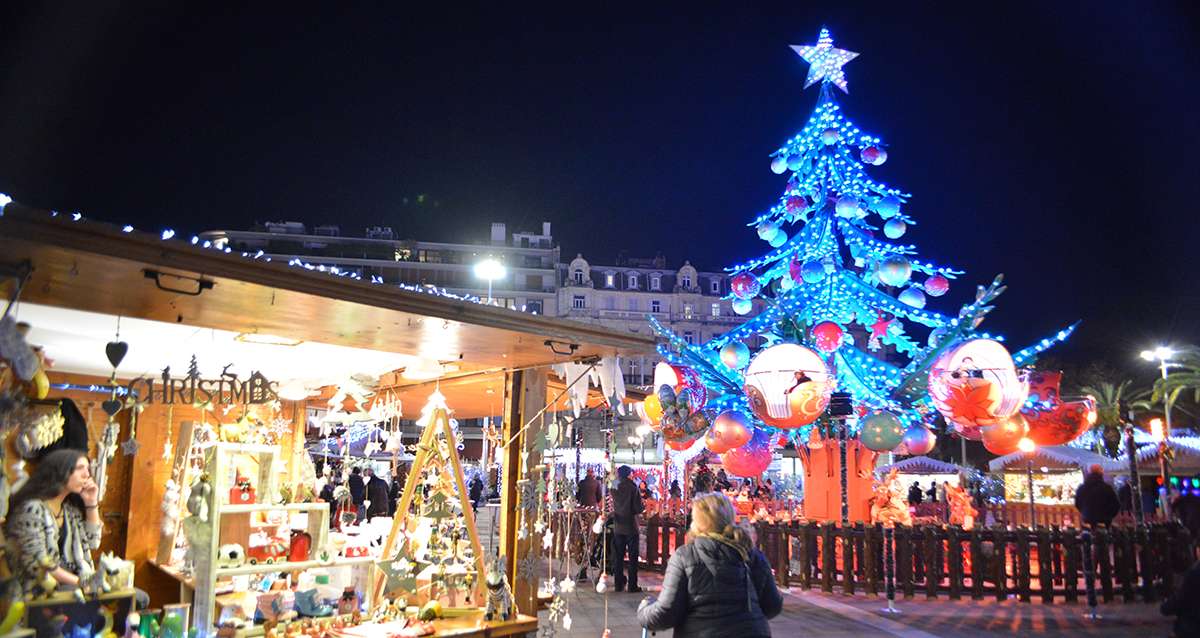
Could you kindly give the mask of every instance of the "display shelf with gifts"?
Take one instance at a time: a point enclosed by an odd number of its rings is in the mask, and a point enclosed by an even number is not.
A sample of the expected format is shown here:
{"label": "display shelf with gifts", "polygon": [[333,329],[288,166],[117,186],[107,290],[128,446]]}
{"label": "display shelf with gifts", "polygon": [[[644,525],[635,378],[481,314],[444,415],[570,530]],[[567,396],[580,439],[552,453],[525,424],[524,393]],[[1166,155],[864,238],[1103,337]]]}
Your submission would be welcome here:
{"label": "display shelf with gifts", "polygon": [[[278,447],[218,442],[206,446],[203,473],[189,491],[187,511],[191,514],[181,522],[189,547],[183,566],[159,566],[162,570],[180,581],[183,591],[189,591],[193,609],[191,624],[201,632],[220,620],[217,612],[244,619],[251,630],[257,614],[260,624],[292,613],[292,604],[258,600],[274,595],[261,588],[276,574],[296,575],[312,570],[337,571],[342,588],[365,589],[372,555],[349,557],[330,550],[328,503],[283,503],[276,489]],[[230,595],[241,601],[250,596],[251,604],[229,604]]]}

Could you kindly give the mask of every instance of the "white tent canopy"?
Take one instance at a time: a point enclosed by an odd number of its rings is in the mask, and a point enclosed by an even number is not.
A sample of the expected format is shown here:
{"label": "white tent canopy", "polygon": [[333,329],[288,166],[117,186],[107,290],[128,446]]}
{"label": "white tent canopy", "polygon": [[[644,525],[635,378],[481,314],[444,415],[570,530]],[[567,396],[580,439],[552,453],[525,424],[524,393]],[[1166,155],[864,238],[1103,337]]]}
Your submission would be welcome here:
{"label": "white tent canopy", "polygon": [[996,458],[989,463],[989,471],[998,472],[1010,469],[1025,469],[1026,462],[1031,458],[1036,467],[1047,467],[1053,469],[1061,469],[1086,471],[1090,465],[1097,464],[1106,469],[1112,469],[1113,460],[1085,449],[1063,446],[1038,447],[1033,453],[1016,452]]}
{"label": "white tent canopy", "polygon": [[901,474],[956,474],[967,470],[957,465],[923,456],[914,456],[892,464],[879,467],[874,471],[878,474],[886,474],[895,468]]}

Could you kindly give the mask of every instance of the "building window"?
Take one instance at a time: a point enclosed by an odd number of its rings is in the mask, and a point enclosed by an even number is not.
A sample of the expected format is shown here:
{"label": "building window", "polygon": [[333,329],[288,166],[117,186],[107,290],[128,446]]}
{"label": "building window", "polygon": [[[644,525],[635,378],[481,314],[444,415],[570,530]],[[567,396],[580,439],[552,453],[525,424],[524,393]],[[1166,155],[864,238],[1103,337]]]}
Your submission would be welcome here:
{"label": "building window", "polygon": [[580,269],[576,269],[573,273],[573,279],[576,284],[582,285],[584,281],[584,272]]}
{"label": "building window", "polygon": [[650,303],[650,312],[655,313],[661,313],[661,302],[658,300],[652,300]]}
{"label": "building window", "polygon": [[637,276],[636,274],[629,274],[628,277],[628,289],[637,289],[638,285]]}
{"label": "building window", "polygon": [[683,334],[683,338],[685,342],[691,345],[695,345],[695,334],[691,331],[685,331]]}
{"label": "building window", "polygon": [[650,279],[650,289],[656,291],[661,289],[661,277],[658,275],[652,275]]}
{"label": "building window", "polygon": [[694,309],[692,304],[684,304],[684,318],[689,320],[693,318]]}
{"label": "building window", "polygon": [[630,298],[628,301],[628,310],[631,311],[635,311],[635,312],[639,310],[638,304],[638,300],[635,298]]}
{"label": "building window", "polygon": [[605,273],[605,285],[607,288],[611,288],[615,287],[615,275],[612,273]]}
{"label": "building window", "polygon": [[610,296],[606,296],[604,301],[606,310],[615,310],[615,304],[616,300],[615,297]]}
{"label": "building window", "polygon": [[721,317],[721,304],[717,303],[713,303],[711,306],[711,315],[714,317]]}
{"label": "building window", "polygon": [[682,287],[689,290],[692,286],[692,280],[690,275],[684,274],[686,275],[682,275],[681,282]]}
{"label": "building window", "polygon": [[582,309],[586,308],[586,298],[581,295],[574,295],[572,303],[572,308],[577,309]]}
{"label": "building window", "polygon": [[719,279],[711,279],[711,290],[712,294],[720,294],[721,290],[721,283]]}
{"label": "building window", "polygon": [[541,300],[535,301],[531,300],[526,302],[525,307],[526,312],[537,315],[543,314],[543,306]]}

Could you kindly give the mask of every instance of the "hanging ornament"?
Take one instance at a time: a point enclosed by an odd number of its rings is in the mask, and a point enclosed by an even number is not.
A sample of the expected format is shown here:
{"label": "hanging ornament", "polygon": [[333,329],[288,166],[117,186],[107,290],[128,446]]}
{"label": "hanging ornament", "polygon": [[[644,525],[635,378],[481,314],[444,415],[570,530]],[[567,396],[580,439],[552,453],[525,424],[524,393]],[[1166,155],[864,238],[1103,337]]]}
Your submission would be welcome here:
{"label": "hanging ornament", "polygon": [[797,215],[805,211],[809,206],[809,200],[802,195],[796,195],[787,198],[785,204],[785,210],[790,214]]}
{"label": "hanging ornament", "polygon": [[939,297],[945,294],[949,288],[949,283],[946,277],[936,274],[926,279],[923,285],[925,292],[934,297]]}
{"label": "hanging ornament", "polygon": [[749,348],[743,343],[738,341],[725,344],[720,351],[720,358],[723,364],[734,370],[740,370],[748,365],[750,360],[750,355]]}
{"label": "hanging ornament", "polygon": [[797,285],[795,281],[790,277],[779,277],[775,282],[779,291],[785,292],[790,290]]}
{"label": "hanging ornament", "polygon": [[907,225],[903,220],[896,218],[888,220],[885,224],[883,229],[885,236],[891,239],[897,239],[903,236],[907,229]]}
{"label": "hanging ornament", "polygon": [[715,419],[706,439],[706,444],[715,441],[719,450],[709,444],[709,449],[719,454],[731,449],[744,445],[752,439],[752,427],[746,415],[736,410],[727,410],[719,414]]}
{"label": "hanging ornament", "polygon": [[803,160],[803,155],[793,155],[788,157],[787,162],[787,168],[793,171],[797,171],[801,168]]}
{"label": "hanging ornament", "polygon": [[882,313],[878,315],[876,322],[871,325],[868,341],[868,348],[872,350],[877,350],[882,346],[881,341],[887,334],[893,320]]}
{"label": "hanging ornament", "polygon": [[811,330],[814,345],[820,350],[828,354],[833,352],[840,348],[843,342],[844,331],[840,325],[830,321],[825,321],[817,324]]}
{"label": "hanging ornament", "polygon": [[784,245],[789,238],[787,233],[780,230],[767,242],[773,248],[778,248]]}
{"label": "hanging ornament", "polygon": [[[114,369],[118,368],[126,355],[129,347],[127,343],[122,341],[116,340],[106,344],[105,350],[106,356]],[[118,338],[119,336],[119,328],[118,330]]]}
{"label": "hanging ornament", "polygon": [[756,230],[759,238],[765,241],[769,241],[780,232],[779,224],[775,222],[764,222],[759,224]]}
{"label": "hanging ornament", "polygon": [[875,204],[874,209],[877,214],[884,219],[890,219],[894,217],[899,213],[901,205],[900,199],[894,195],[888,195],[878,200]]}
{"label": "hanging ornament", "polygon": [[643,402],[643,412],[652,427],[659,424],[663,415],[663,410],[658,394],[650,393]]}
{"label": "hanging ornament", "polygon": [[817,284],[824,280],[826,274],[824,266],[820,261],[808,261],[803,264],[800,269],[801,278],[804,283],[813,284]]}
{"label": "hanging ornament", "polygon": [[772,172],[776,174],[784,174],[788,169],[788,160],[786,156],[778,155],[772,159],[770,166]]}
{"label": "hanging ornament", "polygon": [[758,353],[746,369],[744,389],[752,412],[767,425],[783,429],[797,428],[812,422],[824,411],[833,388],[833,383],[821,357],[811,349],[792,343],[785,343],[770,347]]}
{"label": "hanging ornament", "polygon": [[1005,455],[1018,451],[1018,442],[1027,435],[1028,425],[1024,416],[1020,412],[1003,419],[992,425],[980,427],[981,440],[985,448],[990,452],[997,455]]}
{"label": "hanging ornament", "polygon": [[906,446],[908,453],[915,455],[922,455],[927,454],[933,450],[936,445],[937,439],[936,434],[929,428],[922,424],[918,424],[911,427],[904,432],[901,445]]}
{"label": "hanging ornament", "polygon": [[882,163],[880,157],[886,157],[886,153],[878,146],[871,145],[871,146],[864,147],[860,153],[860,158],[863,163],[871,165],[877,165]]}
{"label": "hanging ornament", "polygon": [[828,146],[836,144],[841,139],[841,134],[837,128],[826,128],[821,134],[820,138],[822,143]]}
{"label": "hanging ornament", "polygon": [[905,304],[919,309],[925,307],[926,299],[924,293],[919,289],[915,287],[908,287],[898,295],[898,300]]}
{"label": "hanging ornament", "polygon": [[764,430],[756,429],[750,441],[743,445],[729,450],[721,455],[722,466],[731,474],[742,477],[757,477],[766,471],[771,462],[772,457],[770,445],[772,437]]}
{"label": "hanging ornament", "polygon": [[751,273],[743,271],[733,276],[730,281],[731,291],[733,295],[739,299],[748,300],[759,294],[761,290],[761,282]]}
{"label": "hanging ornament", "polygon": [[998,342],[988,339],[971,339],[944,352],[929,370],[929,393],[937,410],[965,436],[979,440],[978,427],[992,424],[1017,412],[1023,404],[1028,393],[1029,383],[1023,375],[1019,375],[1007,350]]}
{"label": "hanging ornament", "polygon": [[751,312],[753,308],[753,305],[751,301],[747,299],[734,299],[731,303],[732,308],[735,313],[739,315],[745,315]]}
{"label": "hanging ornament", "polygon": [[860,423],[860,439],[863,445],[872,451],[881,452],[893,450],[904,438],[905,429],[901,421],[892,413],[885,411],[879,411],[865,417]]}
{"label": "hanging ornament", "polygon": [[849,219],[859,216],[860,212],[860,205],[858,200],[854,196],[845,195],[838,198],[835,206],[835,210],[838,216]]}
{"label": "hanging ornament", "polygon": [[1064,445],[1075,439],[1094,424],[1097,417],[1094,399],[1089,397],[1067,402],[1062,401],[1060,392],[1061,372],[1053,371],[1037,371],[1031,376],[1028,400],[1025,407],[1020,413],[1028,424],[1028,437],[1040,446]]}
{"label": "hanging ornament", "polygon": [[930,347],[934,347],[939,344],[943,337],[947,334],[947,330],[944,328],[935,328],[928,337],[927,343]]}
{"label": "hanging ornament", "polygon": [[880,264],[878,272],[878,276],[881,282],[889,286],[901,286],[908,282],[911,276],[912,271],[912,267],[909,261],[904,257],[898,255],[894,255],[884,260]]}

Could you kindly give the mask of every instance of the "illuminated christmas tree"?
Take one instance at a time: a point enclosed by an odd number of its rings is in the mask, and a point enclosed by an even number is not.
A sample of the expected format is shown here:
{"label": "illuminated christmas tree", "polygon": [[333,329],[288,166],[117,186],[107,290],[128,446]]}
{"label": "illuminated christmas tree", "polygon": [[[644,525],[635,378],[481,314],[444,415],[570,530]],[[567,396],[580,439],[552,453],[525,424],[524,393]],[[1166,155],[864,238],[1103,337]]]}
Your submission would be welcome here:
{"label": "illuminated christmas tree", "polygon": [[[930,297],[942,297],[963,272],[919,258],[915,245],[898,242],[916,221],[906,209],[911,195],[872,178],[867,171],[886,162],[889,152],[881,139],[857,128],[837,102],[835,88],[848,93],[843,67],[859,54],[834,47],[830,32],[823,28],[815,45],[791,47],[810,65],[805,86],[819,85],[818,101],[804,128],[772,154],[771,170],[788,178],[778,202],[748,224],[772,248],[763,256],[725,269],[732,274],[730,300],[736,314],[750,314],[760,298],[766,307],[741,325],[706,343],[693,346],[651,318],[652,327],[668,341],[659,348],[664,358],[679,369],[669,391],[649,401],[646,411],[677,448],[706,434],[709,450],[763,455],[778,430],[807,441],[814,421],[825,411],[831,389],[849,393],[858,415],[863,444],[874,450],[894,449],[911,428],[927,422],[935,407],[961,431],[975,439],[978,427],[1002,412],[1013,413],[1026,396],[1016,371],[992,382],[969,356],[953,355],[971,340],[1001,340],[977,330],[1003,288],[999,276],[952,315],[925,308]],[[1027,365],[1040,352],[1071,335],[1074,325],[1013,354],[1000,368]],[[931,396],[930,369],[948,364],[947,388],[941,396]],[[748,423],[716,416],[729,410],[756,417]],[[752,472],[759,463],[744,455],[731,460]],[[781,343],[795,346],[766,354]],[[676,396],[685,389],[691,406]],[[910,445],[921,447],[920,430]],[[702,411],[710,418],[688,418]]]}

